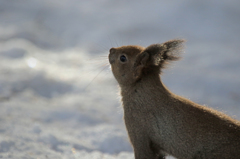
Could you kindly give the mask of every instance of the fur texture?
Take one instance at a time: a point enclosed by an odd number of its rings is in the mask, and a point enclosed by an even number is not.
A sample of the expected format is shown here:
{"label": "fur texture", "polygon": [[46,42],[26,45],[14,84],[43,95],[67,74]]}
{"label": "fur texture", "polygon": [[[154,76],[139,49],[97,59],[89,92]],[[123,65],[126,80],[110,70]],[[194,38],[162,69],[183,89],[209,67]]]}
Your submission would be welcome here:
{"label": "fur texture", "polygon": [[[172,40],[161,44],[153,44],[146,48],[139,46],[125,46],[110,49],[109,60],[114,75],[120,86],[121,90],[122,102],[124,110],[124,117],[125,123],[129,136],[131,142],[134,149],[135,159],[156,159],[165,158],[166,153],[181,159],[231,159],[240,158],[240,125],[239,121],[233,119],[222,113],[207,107],[195,103],[172,93],[164,86],[159,75],[169,61],[178,60],[184,40]],[[120,61],[122,56],[126,57],[126,61]]]}

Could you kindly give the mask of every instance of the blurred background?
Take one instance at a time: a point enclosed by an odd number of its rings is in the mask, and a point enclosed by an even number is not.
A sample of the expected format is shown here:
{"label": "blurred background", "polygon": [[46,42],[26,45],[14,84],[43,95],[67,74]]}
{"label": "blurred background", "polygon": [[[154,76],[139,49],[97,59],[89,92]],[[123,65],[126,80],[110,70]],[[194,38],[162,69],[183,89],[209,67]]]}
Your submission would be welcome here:
{"label": "blurred background", "polygon": [[0,158],[17,158],[21,159],[36,158],[63,158],[100,159],[104,158],[111,159],[124,159],[133,158],[132,148],[129,143],[122,117],[122,109],[118,92],[118,87],[109,67],[107,57],[109,48],[125,45],[141,45],[145,47],[154,43],[159,43],[176,38],[187,39],[185,52],[181,61],[176,62],[163,72],[162,79],[166,86],[173,92],[201,104],[209,106],[226,113],[236,119],[240,119],[240,1],[236,0],[227,1],[205,0],[200,1],[182,0],[162,1],[152,0],[145,1],[141,0],[123,1],[101,0],[84,1],[74,0],[0,0],[0,151]]}

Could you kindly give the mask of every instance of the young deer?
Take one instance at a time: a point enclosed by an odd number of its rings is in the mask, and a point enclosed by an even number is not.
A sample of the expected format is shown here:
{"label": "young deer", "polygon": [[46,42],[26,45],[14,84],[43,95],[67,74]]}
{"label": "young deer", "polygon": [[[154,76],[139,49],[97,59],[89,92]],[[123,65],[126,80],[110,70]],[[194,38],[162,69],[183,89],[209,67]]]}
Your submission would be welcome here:
{"label": "young deer", "polygon": [[184,40],[172,40],[161,44],[155,44],[151,45],[146,48],[139,46],[124,46],[110,49],[109,60],[113,74],[120,85],[124,115],[125,124],[129,135],[130,140],[134,149],[135,159],[155,159],[164,158],[168,154],[180,159],[233,159],[240,158],[240,125],[239,121],[233,119],[222,113],[207,107],[195,103],[189,100],[174,94],[170,92],[162,82],[159,74],[168,62],[178,60],[179,56]]}

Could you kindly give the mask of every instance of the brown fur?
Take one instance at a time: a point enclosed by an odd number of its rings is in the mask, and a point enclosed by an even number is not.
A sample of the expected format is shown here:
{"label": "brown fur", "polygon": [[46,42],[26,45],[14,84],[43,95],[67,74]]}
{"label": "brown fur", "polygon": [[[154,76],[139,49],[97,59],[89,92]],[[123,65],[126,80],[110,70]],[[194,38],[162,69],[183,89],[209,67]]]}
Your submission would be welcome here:
{"label": "brown fur", "polygon": [[[163,43],[151,45],[146,48],[138,46],[125,46],[110,49],[109,60],[114,75],[120,86],[123,106],[124,110],[124,118],[129,137],[134,149],[135,159],[150,159],[165,158],[166,153],[172,155],[180,159],[233,159],[240,158],[240,123],[224,114],[212,109],[195,103],[172,93],[164,86],[159,75],[168,61],[178,60],[183,40],[174,40]],[[127,58],[127,62],[120,62],[120,56],[123,55]]]}

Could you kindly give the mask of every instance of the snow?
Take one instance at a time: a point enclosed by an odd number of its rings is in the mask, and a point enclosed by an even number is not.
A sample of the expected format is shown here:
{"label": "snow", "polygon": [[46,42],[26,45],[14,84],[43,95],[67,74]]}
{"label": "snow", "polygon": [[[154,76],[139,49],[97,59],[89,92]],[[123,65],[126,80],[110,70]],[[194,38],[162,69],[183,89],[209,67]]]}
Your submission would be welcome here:
{"label": "snow", "polygon": [[107,57],[109,48],[117,46],[135,44],[147,46],[153,43],[160,43],[175,38],[183,38],[187,40],[186,49],[182,60],[171,65],[164,72],[162,78],[167,87],[175,93],[190,99],[200,104],[204,104],[227,113],[236,119],[240,119],[240,44],[240,12],[239,8],[240,2],[236,0],[219,2],[213,0],[193,1],[189,0],[159,1],[152,0],[146,1],[126,1],[94,0],[90,1],[66,0],[35,0],[31,1],[21,0],[0,0],[0,141],[0,158],[13,158],[24,159],[33,158],[44,159],[49,158],[53,159],[57,158],[70,159],[74,158],[89,159],[133,159],[133,151],[129,142],[122,117],[123,113],[118,92],[118,87],[109,67]]}

